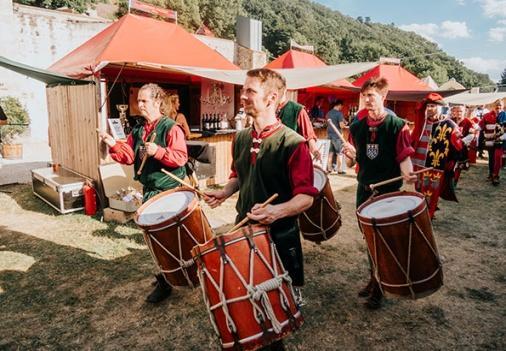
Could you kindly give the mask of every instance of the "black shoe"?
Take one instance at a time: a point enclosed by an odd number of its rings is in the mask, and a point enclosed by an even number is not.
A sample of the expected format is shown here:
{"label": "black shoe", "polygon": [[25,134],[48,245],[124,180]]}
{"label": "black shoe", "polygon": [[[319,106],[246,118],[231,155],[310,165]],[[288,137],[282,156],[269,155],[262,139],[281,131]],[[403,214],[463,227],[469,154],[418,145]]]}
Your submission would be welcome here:
{"label": "black shoe", "polygon": [[164,278],[161,274],[157,274],[156,277],[157,282],[155,286],[155,289],[146,297],[146,301],[149,303],[158,303],[164,300],[170,296],[172,292],[172,287],[166,282]]}
{"label": "black shoe", "polygon": [[263,347],[257,350],[260,351],[285,351],[285,348],[282,340],[278,340],[269,345]]}
{"label": "black shoe", "polygon": [[492,180],[492,185],[497,186],[500,184],[499,177],[494,177]]}
{"label": "black shoe", "polygon": [[371,295],[374,285],[373,280],[370,280],[367,285],[360,290],[359,289],[358,296],[361,297],[368,297]]}
{"label": "black shoe", "polygon": [[376,282],[372,290],[371,297],[370,295],[364,305],[367,309],[374,310],[379,309],[382,305],[383,295],[379,287]]}

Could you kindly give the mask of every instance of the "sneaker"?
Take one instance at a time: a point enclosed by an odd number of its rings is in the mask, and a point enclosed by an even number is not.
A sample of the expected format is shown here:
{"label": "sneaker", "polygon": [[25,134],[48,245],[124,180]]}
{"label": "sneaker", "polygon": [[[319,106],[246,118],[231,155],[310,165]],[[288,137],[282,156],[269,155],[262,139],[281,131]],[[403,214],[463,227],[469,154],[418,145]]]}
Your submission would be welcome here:
{"label": "sneaker", "polygon": [[295,303],[299,308],[305,305],[306,303],[302,296],[302,289],[300,288],[294,287]]}
{"label": "sneaker", "polygon": [[360,291],[359,289],[358,296],[361,297],[368,297],[371,295],[373,288],[374,285],[372,280],[370,280],[366,286],[364,286]]}
{"label": "sneaker", "polygon": [[152,304],[158,303],[164,300],[170,296],[172,292],[172,286],[166,282],[162,274],[157,274],[156,277],[157,282],[156,283],[154,290],[146,297],[146,301],[149,303],[154,303]]}

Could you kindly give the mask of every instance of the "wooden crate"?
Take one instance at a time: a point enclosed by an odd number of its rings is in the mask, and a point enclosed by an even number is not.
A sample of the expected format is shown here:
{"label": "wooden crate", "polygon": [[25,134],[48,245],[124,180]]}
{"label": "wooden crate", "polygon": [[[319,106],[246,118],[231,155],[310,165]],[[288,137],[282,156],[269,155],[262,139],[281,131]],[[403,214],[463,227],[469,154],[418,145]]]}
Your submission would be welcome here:
{"label": "wooden crate", "polygon": [[119,210],[113,209],[109,207],[105,208],[104,208],[103,214],[104,220],[106,222],[116,222],[122,224],[124,224],[128,222],[134,218],[135,214],[135,212],[126,212]]}

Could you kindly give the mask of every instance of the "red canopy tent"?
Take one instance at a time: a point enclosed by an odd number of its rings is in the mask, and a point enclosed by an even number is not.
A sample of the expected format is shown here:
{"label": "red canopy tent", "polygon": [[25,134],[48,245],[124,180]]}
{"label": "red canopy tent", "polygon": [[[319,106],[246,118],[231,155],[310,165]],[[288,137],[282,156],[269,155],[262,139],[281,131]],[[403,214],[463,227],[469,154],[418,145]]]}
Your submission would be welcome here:
{"label": "red canopy tent", "polygon": [[136,64],[144,62],[173,66],[185,66],[233,70],[239,68],[220,54],[203,43],[178,25],[141,16],[128,14],[115,22],[52,65],[48,69],[74,78],[82,78],[97,74],[101,70],[105,73],[114,73],[113,67],[125,65],[128,72],[135,68]]}
{"label": "red canopy tent", "polygon": [[[313,105],[317,95],[333,96],[333,99],[339,98],[344,100],[349,99],[357,100],[358,96],[358,92],[355,86],[350,83],[345,78],[325,85],[301,89],[298,92],[298,101],[308,107]],[[327,66],[328,65],[315,55],[296,50],[290,49],[280,56],[266,65],[265,67],[273,69],[290,68],[314,68]],[[324,109],[328,109],[328,106],[324,106]]]}

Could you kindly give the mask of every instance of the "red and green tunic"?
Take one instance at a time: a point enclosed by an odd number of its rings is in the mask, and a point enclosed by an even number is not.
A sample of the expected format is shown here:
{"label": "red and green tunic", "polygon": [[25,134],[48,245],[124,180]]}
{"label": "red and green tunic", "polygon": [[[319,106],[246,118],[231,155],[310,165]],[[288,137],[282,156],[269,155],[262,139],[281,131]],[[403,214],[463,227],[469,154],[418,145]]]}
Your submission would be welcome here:
{"label": "red and green tunic", "polygon": [[[258,134],[252,127],[237,133],[233,147],[233,161],[231,178],[237,177],[239,181],[239,198],[236,205],[236,209],[238,213],[237,222],[245,217],[254,205],[263,202],[275,193],[279,195],[274,204],[286,202],[298,194],[304,194],[315,196],[318,192],[313,185],[313,169],[308,147],[303,138],[293,131],[279,123],[268,127]],[[271,235],[284,266],[288,271],[295,285],[303,285],[303,264],[300,237],[297,221],[297,216],[280,219],[271,224]]]}
{"label": "red and green tunic", "polygon": [[[133,164],[135,172],[135,179],[139,180],[144,186],[144,201],[160,192],[171,189],[179,185],[176,181],[161,172],[162,168],[172,173],[181,178],[184,178],[186,174],[184,166],[187,161],[187,150],[183,131],[171,118],[163,117],[150,124],[136,126],[128,137],[126,143],[120,141],[114,146],[110,148],[111,157],[118,162],[125,164]],[[137,176],[137,170],[139,169],[144,153],[143,149],[145,141],[149,139],[154,131],[157,135],[154,141],[158,146],[158,149],[154,156],[148,157],[145,164],[141,175]]]}
{"label": "red and green tunic", "polygon": [[[372,194],[368,187],[369,185],[400,176],[401,173],[399,164],[407,157],[413,154],[414,150],[410,145],[410,140],[409,129],[403,119],[392,115],[387,114],[385,118],[378,124],[371,120],[366,116],[359,116],[350,126],[350,134],[351,140],[356,149],[356,158],[359,168],[357,178],[358,182],[356,203],[357,207],[368,199]],[[402,185],[402,180],[376,188],[382,194],[399,190]]]}
{"label": "red and green tunic", "polygon": [[296,132],[303,136],[306,140],[317,139],[317,137],[312,126],[309,116],[304,106],[291,100],[289,100],[279,106],[277,113],[277,118],[285,125]]}

